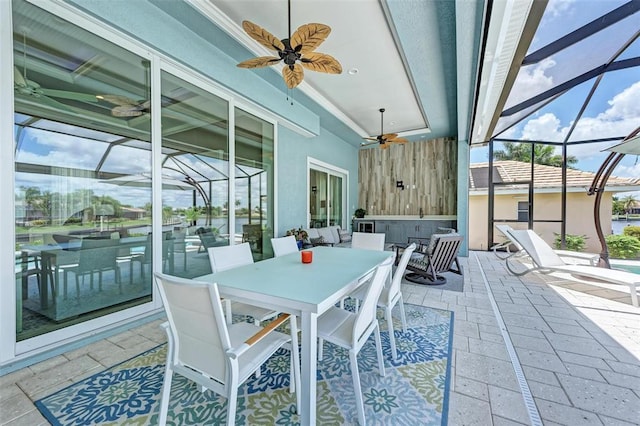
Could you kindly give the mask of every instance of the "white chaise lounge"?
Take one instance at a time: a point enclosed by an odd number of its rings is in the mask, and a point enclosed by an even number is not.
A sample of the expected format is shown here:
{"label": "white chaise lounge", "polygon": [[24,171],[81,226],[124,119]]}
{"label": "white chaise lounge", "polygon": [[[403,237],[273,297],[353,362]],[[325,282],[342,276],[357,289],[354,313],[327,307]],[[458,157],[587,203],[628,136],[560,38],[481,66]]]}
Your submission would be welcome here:
{"label": "white chaise lounge", "polygon": [[[512,227],[506,224],[496,224],[495,226],[498,231],[504,235],[505,241],[494,245],[492,249],[495,255],[502,260],[512,256],[526,256],[527,254],[522,247],[517,241],[513,241],[509,233],[514,230]],[[587,262],[591,265],[596,266],[599,260],[599,254],[572,251],[568,250],[553,249],[555,253],[559,255],[564,260],[573,263],[579,262],[583,264]],[[510,245],[516,246],[517,251],[511,252]]]}
{"label": "white chaise lounge", "polygon": [[537,271],[543,273],[561,272],[583,277],[596,279],[611,284],[627,285],[630,289],[632,305],[639,308],[637,290],[640,285],[640,275],[625,271],[610,269],[587,265],[573,265],[565,263],[559,255],[539,236],[531,230],[512,230],[507,232],[511,240],[520,245],[530,258],[534,266],[523,270],[515,270],[510,263],[516,256],[506,257],[506,263],[507,269],[512,273],[519,276],[530,272]]}

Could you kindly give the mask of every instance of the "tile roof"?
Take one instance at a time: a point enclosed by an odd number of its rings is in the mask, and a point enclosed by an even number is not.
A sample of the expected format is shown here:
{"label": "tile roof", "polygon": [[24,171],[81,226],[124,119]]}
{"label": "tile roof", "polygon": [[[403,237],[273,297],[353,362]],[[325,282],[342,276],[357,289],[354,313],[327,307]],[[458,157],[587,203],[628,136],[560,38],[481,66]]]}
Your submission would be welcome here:
{"label": "tile roof", "polygon": [[[530,176],[531,163],[509,160],[493,162],[494,170],[494,181],[503,183],[528,181]],[[560,189],[562,182],[561,168],[547,165],[534,164],[535,189],[552,188]],[[567,169],[567,189],[574,192],[579,189],[581,191],[589,188],[596,173],[571,169]],[[470,165],[470,190],[486,190],[488,183],[488,162],[483,163],[475,163]],[[622,190],[640,190],[640,178],[625,178],[610,176],[607,182],[607,188],[618,187],[626,187]],[[526,186],[513,184],[506,187],[510,189],[522,188]],[[497,191],[505,187],[495,187]]]}

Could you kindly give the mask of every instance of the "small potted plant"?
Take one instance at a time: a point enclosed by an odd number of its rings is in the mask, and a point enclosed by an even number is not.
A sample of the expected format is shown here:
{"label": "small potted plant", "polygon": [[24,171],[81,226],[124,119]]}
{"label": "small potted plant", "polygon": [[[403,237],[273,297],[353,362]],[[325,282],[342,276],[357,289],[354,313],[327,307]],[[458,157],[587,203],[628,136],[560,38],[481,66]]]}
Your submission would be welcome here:
{"label": "small potted plant", "polygon": [[295,228],[291,229],[286,232],[286,236],[294,236],[299,249],[303,248],[304,241],[308,238],[308,234],[307,233],[304,229],[300,228],[296,229]]}
{"label": "small potted plant", "polygon": [[359,208],[355,210],[354,215],[357,218],[364,218],[367,213],[365,209],[361,208]]}

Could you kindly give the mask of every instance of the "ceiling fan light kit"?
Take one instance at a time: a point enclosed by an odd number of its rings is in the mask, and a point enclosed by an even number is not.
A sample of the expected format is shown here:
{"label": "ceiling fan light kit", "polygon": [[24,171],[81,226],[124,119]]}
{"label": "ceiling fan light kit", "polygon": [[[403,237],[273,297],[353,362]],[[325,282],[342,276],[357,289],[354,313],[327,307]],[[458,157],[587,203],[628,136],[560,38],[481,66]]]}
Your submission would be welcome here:
{"label": "ceiling fan light kit", "polygon": [[365,140],[374,141],[370,143],[364,143],[360,146],[367,146],[372,144],[377,143],[381,149],[387,149],[391,143],[397,143],[404,144],[408,142],[407,138],[398,137],[398,133],[392,133],[384,134],[383,123],[383,116],[386,108],[380,108],[379,111],[381,114],[381,130],[380,135],[374,137],[364,138]]}
{"label": "ceiling fan light kit", "polygon": [[268,49],[275,50],[278,56],[265,56],[253,58],[242,62],[236,65],[241,68],[258,68],[273,65],[283,61],[284,65],[282,72],[284,81],[289,89],[293,89],[303,81],[304,75],[303,67],[313,71],[334,74],[342,74],[342,65],[330,55],[313,51],[328,37],[331,31],[329,26],[318,23],[309,23],[301,26],[291,35],[291,12],[289,0],[288,5],[289,31],[288,37],[280,40],[266,30],[251,22],[246,20],[242,22],[243,29],[249,36]]}

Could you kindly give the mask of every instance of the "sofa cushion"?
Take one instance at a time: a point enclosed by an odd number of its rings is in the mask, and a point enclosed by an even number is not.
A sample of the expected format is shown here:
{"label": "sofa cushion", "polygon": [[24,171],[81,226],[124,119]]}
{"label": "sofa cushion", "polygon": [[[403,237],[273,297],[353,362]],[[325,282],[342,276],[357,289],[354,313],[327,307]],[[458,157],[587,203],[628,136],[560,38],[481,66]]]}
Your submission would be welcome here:
{"label": "sofa cushion", "polygon": [[325,238],[321,236],[317,238],[310,238],[310,241],[313,246],[321,245],[325,245],[326,243]]}
{"label": "sofa cushion", "polygon": [[318,231],[319,236],[324,237],[325,241],[325,243],[335,244],[340,242],[339,239],[339,235],[337,239],[337,241],[334,237],[334,235],[331,229],[327,227],[322,227],[324,228],[317,228],[317,233]]}
{"label": "sofa cushion", "polygon": [[318,228],[311,228],[309,229],[305,229],[305,230],[307,233],[309,241],[310,241],[311,238],[319,238],[320,236],[318,233]]}
{"label": "sofa cushion", "polygon": [[339,234],[340,230],[340,226],[334,226],[329,226],[328,228],[332,234],[334,242],[336,244],[341,242],[340,236]]}
{"label": "sofa cushion", "polygon": [[352,234],[347,231],[341,231],[339,232],[340,242],[342,243],[351,242],[352,240]]}

